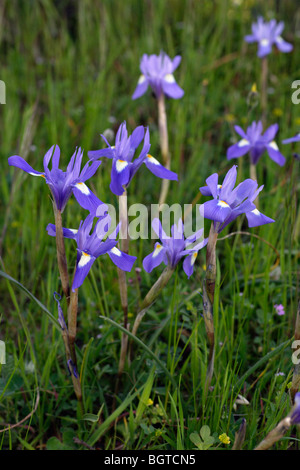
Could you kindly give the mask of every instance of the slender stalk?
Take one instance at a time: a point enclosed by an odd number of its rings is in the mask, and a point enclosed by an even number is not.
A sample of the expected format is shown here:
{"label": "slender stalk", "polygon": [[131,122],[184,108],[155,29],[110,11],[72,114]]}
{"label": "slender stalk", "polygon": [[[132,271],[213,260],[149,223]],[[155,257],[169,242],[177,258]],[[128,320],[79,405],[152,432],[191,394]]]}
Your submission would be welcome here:
{"label": "slender stalk", "polygon": [[254,450],[267,450],[286,434],[292,423],[290,416],[286,416],[266,437]]}
{"label": "slender stalk", "polygon": [[[80,378],[77,369],[77,364],[75,351],[74,344],[70,338],[69,331],[65,322],[63,312],[60,303],[60,296],[57,297],[57,294],[55,294],[55,299],[58,305],[58,319],[61,327],[61,331],[65,349],[66,359],[68,367],[72,380],[74,391],[79,404],[81,413],[83,414],[84,410],[82,398],[82,392]],[[72,305],[72,301],[70,302],[69,312]],[[77,298],[77,291],[76,296]]]}
{"label": "slender stalk", "polygon": [[77,329],[77,324],[78,302],[78,289],[74,289],[76,290],[71,292],[70,300],[70,304],[68,310],[68,331],[69,341],[71,356],[72,360],[76,367],[77,369],[77,361],[75,348],[75,344]]}
{"label": "slender stalk", "polygon": [[216,276],[216,246],[218,235],[218,233],[214,226],[214,223],[212,222],[210,230],[209,235],[206,252],[206,289],[211,303],[213,306],[215,286]]}
{"label": "slender stalk", "polygon": [[[124,187],[124,192],[122,196],[119,197],[119,216],[121,225],[120,232],[120,250],[127,254],[129,250],[128,223],[127,193],[126,189]],[[121,303],[123,311],[124,321],[124,328],[129,330],[128,317],[128,303],[127,284],[126,273],[118,267],[119,288],[120,290]],[[121,342],[121,348],[118,373],[119,377],[123,372],[126,358],[128,342],[128,336],[123,332]]]}
{"label": "slender stalk", "polygon": [[[290,390],[290,394],[292,402],[294,403],[294,399],[297,392],[299,391],[300,387],[300,363],[296,364],[295,365],[294,371],[293,373],[292,384]],[[300,341],[300,302],[299,300],[296,318],[295,331],[295,341]]]}
{"label": "slender stalk", "polygon": [[232,450],[241,450],[245,439],[246,433],[246,419],[243,419],[239,429],[235,434],[235,438],[233,448],[232,446]]}
{"label": "slender stalk", "polygon": [[264,127],[266,123],[267,105],[267,92],[268,72],[268,61],[267,56],[266,56],[262,58],[261,69],[261,101],[262,121]]}
{"label": "slender stalk", "polygon": [[66,256],[64,241],[62,223],[61,211],[57,209],[55,203],[53,203],[56,231],[56,241],[57,255],[58,267],[60,275],[62,285],[62,289],[67,300],[68,305],[70,301],[70,294],[69,279],[67,263]]}
{"label": "slender stalk", "polygon": [[143,301],[138,314],[137,315],[133,326],[132,333],[134,335],[136,335],[139,326],[144,316],[149,308],[155,301],[164,287],[166,286],[170,279],[174,271],[174,268],[167,266],[162,273],[158,279],[153,285],[148,292]]}
{"label": "slender stalk", "polygon": [[[165,105],[165,97],[163,93],[158,97],[158,121],[160,141],[160,145],[162,156],[164,166],[169,170],[171,166],[171,160],[169,150],[169,145],[167,123],[167,119]],[[159,205],[163,205],[166,200],[169,187],[169,180],[163,179],[162,182],[160,195],[159,200]]]}
{"label": "slender stalk", "polygon": [[207,245],[206,256],[206,277],[203,283],[203,313],[205,325],[209,346],[209,351],[208,366],[206,376],[205,393],[207,393],[212,379],[214,368],[215,344],[214,324],[213,315],[214,296],[216,277],[216,246],[218,235],[217,230],[212,221]]}
{"label": "slender stalk", "polygon": [[[257,181],[257,177],[256,164],[253,164],[250,160],[250,178],[255,181]],[[258,194],[256,198],[253,202],[256,206],[258,209],[259,205],[259,197]]]}

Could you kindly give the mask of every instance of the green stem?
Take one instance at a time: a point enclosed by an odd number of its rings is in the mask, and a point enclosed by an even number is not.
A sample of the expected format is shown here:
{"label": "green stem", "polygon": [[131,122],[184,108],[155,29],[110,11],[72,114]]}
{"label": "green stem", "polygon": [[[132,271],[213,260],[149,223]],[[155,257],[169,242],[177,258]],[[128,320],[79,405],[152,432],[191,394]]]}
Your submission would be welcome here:
{"label": "green stem", "polygon": [[[300,363],[296,364],[295,365],[294,371],[293,373],[292,384],[290,390],[290,394],[292,402],[294,403],[294,399],[296,394],[299,390],[300,386]],[[298,307],[296,316],[295,331],[295,341],[300,341],[300,302],[299,300]]]}
{"label": "green stem", "polygon": [[267,103],[267,92],[268,72],[268,60],[266,56],[262,58],[261,77],[261,101],[262,121],[264,127],[266,123]]}
{"label": "green stem", "polygon": [[217,227],[216,230],[212,221],[206,251],[206,277],[203,283],[203,313],[206,331],[209,345],[209,354],[207,371],[206,375],[205,392],[206,394],[208,390],[212,379],[214,368],[215,346],[215,341],[214,324],[213,313],[214,299],[216,276],[216,245],[218,236]]}
{"label": "green stem", "polygon": [[[167,124],[167,120],[165,104],[165,98],[163,92],[158,99],[158,125],[159,129],[160,145],[162,156],[163,163],[166,168],[169,169],[171,168],[171,160],[169,150],[169,145]],[[169,180],[163,178],[162,182],[160,195],[159,200],[159,204],[160,206],[164,204],[166,200],[168,192],[169,186]]]}
{"label": "green stem", "polygon": [[155,283],[150,289],[144,299],[141,306],[134,323],[132,331],[132,335],[136,335],[139,326],[144,316],[149,308],[155,301],[161,292],[163,288],[167,285],[174,271],[174,268],[167,266],[164,270],[161,275]]}
{"label": "green stem", "polygon": [[62,289],[67,300],[68,305],[70,301],[70,294],[69,279],[65,249],[63,233],[61,212],[62,211],[58,210],[54,202],[53,204],[55,221],[56,233],[56,241],[57,255],[58,267],[60,275],[62,285]]}
{"label": "green stem", "polygon": [[[119,216],[121,225],[120,232],[120,248],[124,253],[128,254],[129,248],[128,225],[128,215],[127,196],[127,192],[124,187],[124,192],[122,196],[119,197]],[[123,312],[124,322],[123,320],[124,328],[129,330],[128,317],[128,301],[127,284],[126,273],[118,267],[118,272],[120,295]],[[118,371],[118,375],[121,376],[123,372],[125,364],[128,344],[128,336],[123,333],[121,340],[121,348]]]}

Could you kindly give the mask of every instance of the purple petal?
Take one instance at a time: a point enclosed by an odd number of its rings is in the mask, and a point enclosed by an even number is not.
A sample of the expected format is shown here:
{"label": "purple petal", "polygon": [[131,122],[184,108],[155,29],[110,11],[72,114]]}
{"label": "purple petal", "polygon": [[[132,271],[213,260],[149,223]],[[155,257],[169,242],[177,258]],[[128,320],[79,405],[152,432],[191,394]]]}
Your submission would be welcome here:
{"label": "purple petal", "polygon": [[228,218],[232,211],[229,205],[224,201],[213,199],[213,200],[205,202],[203,205],[203,214],[206,219],[208,219],[212,220],[216,222],[223,222]]}
{"label": "purple petal", "polygon": [[99,206],[103,206],[106,208],[108,207],[83,183],[77,183],[73,188],[73,193],[77,201],[82,208],[89,211],[92,215],[99,215],[98,212]]}
{"label": "purple petal", "polygon": [[[60,149],[58,145],[55,145],[54,152],[52,158],[52,169],[57,169],[59,168],[60,154]],[[45,160],[47,153],[44,158],[44,166],[45,168]],[[49,152],[51,151],[51,155],[52,153],[53,147],[52,147]],[[48,164],[46,165],[47,167],[48,165]]]}
{"label": "purple petal", "polygon": [[134,130],[131,135],[130,142],[130,146],[132,151],[135,151],[142,141],[144,137],[145,130],[144,126],[141,125],[134,129]]}
{"label": "purple petal", "polygon": [[201,187],[200,190],[201,193],[206,196],[206,195],[210,195],[217,199],[217,197],[218,191],[217,193],[218,185],[218,175],[219,174],[215,173],[211,175],[206,179],[207,187]]}
{"label": "purple petal", "polygon": [[247,140],[248,138],[247,134],[244,131],[240,126],[236,125],[235,124],[234,128],[237,133],[244,139]]}
{"label": "purple petal", "polygon": [[234,158],[238,158],[248,153],[251,148],[251,146],[248,140],[244,139],[239,142],[231,146],[227,149],[227,159],[229,160]]}
{"label": "purple petal", "polygon": [[181,57],[182,56],[178,55],[177,56],[176,55],[172,61],[172,73],[174,72],[177,67],[178,67],[181,62]]}
{"label": "purple petal", "polygon": [[114,161],[113,162],[111,173],[111,179],[110,188],[113,193],[117,195],[122,195],[124,191],[123,185],[124,186],[125,184],[125,186],[129,183],[130,173],[130,165],[132,165],[124,160],[119,160],[121,159]]}
{"label": "purple petal", "polygon": [[248,43],[252,43],[257,41],[257,39],[255,35],[246,35],[244,38],[244,40]]}
{"label": "purple petal", "polygon": [[286,139],[282,141],[283,144],[287,144],[295,142],[299,142],[300,140],[300,134],[299,132],[296,136]]}
{"label": "purple petal", "polygon": [[78,288],[83,284],[84,280],[88,274],[96,258],[92,256],[85,252],[81,252],[77,265],[72,286],[72,291],[74,292],[76,288]]}
{"label": "purple petal", "polygon": [[116,247],[115,247],[108,251],[108,254],[111,259],[115,265],[119,268],[124,271],[130,272],[137,258],[133,256],[127,254],[121,251]]}
{"label": "purple petal", "polygon": [[148,82],[148,81],[144,75],[141,75],[138,82],[135,90],[132,96],[133,101],[134,100],[142,96],[147,91],[149,83]]}
{"label": "purple petal", "polygon": [[237,175],[236,165],[234,165],[227,173],[223,181],[223,183],[220,190],[219,196],[221,200],[223,200],[227,201],[228,198],[234,187],[236,181]]}
{"label": "purple petal", "polygon": [[89,159],[94,160],[98,160],[96,159],[104,157],[109,158],[113,158],[115,154],[115,150],[112,148],[104,148],[106,149],[94,150],[88,151],[88,155]]}
{"label": "purple petal", "polygon": [[18,156],[13,156],[8,158],[8,163],[10,166],[14,166],[19,168],[28,173],[34,176],[38,176],[45,177],[45,174],[41,172],[39,172],[33,169],[22,157]]}
{"label": "purple petal", "polygon": [[276,133],[277,135],[278,129],[279,127],[277,123],[272,125],[265,131],[265,132],[262,137],[262,139],[267,142],[268,142],[272,141],[275,137]]}
{"label": "purple petal", "polygon": [[162,245],[160,243],[156,243],[155,246],[154,251],[143,259],[143,266],[146,272],[150,273],[152,270],[163,262],[166,264],[165,257],[166,259],[166,248]]}
{"label": "purple petal", "polygon": [[90,162],[87,162],[80,174],[79,178],[81,182],[84,182],[93,176],[102,162],[100,161],[95,161],[90,164]]}
{"label": "purple petal", "polygon": [[[69,229],[67,228],[63,228],[63,234],[64,238],[72,239],[76,239],[78,231],[78,230]],[[46,228],[48,235],[55,237],[56,235],[56,227],[55,225],[50,223],[51,224],[48,224]]]}
{"label": "purple petal", "polygon": [[257,182],[249,178],[240,183],[235,189],[234,189],[230,195],[227,200],[231,207],[235,207],[240,204],[247,198],[248,198],[253,194],[257,187]]}
{"label": "purple petal", "polygon": [[168,97],[175,99],[180,99],[184,95],[184,91],[176,82],[172,74],[168,74],[170,75],[165,76],[161,83],[162,85],[162,89],[165,95]]}
{"label": "purple petal", "polygon": [[280,37],[282,36],[278,36],[275,40],[275,43],[277,47],[281,52],[288,53],[292,51],[293,49],[293,45],[287,42]]}
{"label": "purple petal", "polygon": [[274,220],[266,216],[256,209],[246,213],[246,217],[248,221],[248,225],[250,228],[275,222]]}
{"label": "purple petal", "polygon": [[267,150],[269,155],[271,159],[277,163],[278,165],[282,166],[284,165],[286,160],[285,158],[280,152],[276,143],[274,141],[267,145],[266,146]]}
{"label": "purple petal", "polygon": [[272,52],[272,42],[266,39],[259,42],[259,43],[257,55],[259,58],[263,58],[264,57]]}
{"label": "purple petal", "polygon": [[185,258],[183,262],[183,268],[188,278],[193,274],[194,266],[197,256],[197,252],[195,251]]}
{"label": "purple petal", "polygon": [[144,162],[148,169],[156,176],[163,179],[174,180],[178,181],[178,177],[176,173],[170,170],[169,170],[160,164],[160,162],[150,155],[148,154]]}

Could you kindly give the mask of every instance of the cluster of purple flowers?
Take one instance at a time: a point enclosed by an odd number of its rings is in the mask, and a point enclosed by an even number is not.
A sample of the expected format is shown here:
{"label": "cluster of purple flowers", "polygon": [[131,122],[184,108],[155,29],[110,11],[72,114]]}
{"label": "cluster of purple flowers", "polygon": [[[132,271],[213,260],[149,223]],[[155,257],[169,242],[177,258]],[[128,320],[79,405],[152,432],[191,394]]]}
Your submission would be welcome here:
{"label": "cluster of purple flowers", "polygon": [[[73,285],[73,290],[79,287],[83,282],[95,260],[101,255],[108,254],[112,261],[121,269],[127,271],[131,270],[136,258],[120,251],[117,247],[118,226],[111,236],[108,233],[111,222],[103,204],[85,183],[96,173],[102,158],[112,159],[110,189],[115,195],[121,196],[143,163],[156,177],[177,181],[177,174],[166,168],[154,157],[150,154],[150,140],[149,129],[139,125],[129,136],[125,121],[118,129],[113,147],[102,134],[106,148],[88,151],[89,159],[81,171],[83,152],[80,148],[75,150],[65,172],[59,168],[60,150],[58,146],[51,147],[45,155],[43,160],[44,172],[36,171],[20,156],[13,156],[8,159],[9,165],[15,166],[32,175],[44,178],[50,189],[56,209],[62,213],[72,193],[81,207],[88,211],[89,215],[82,221],[77,229],[63,228],[63,237],[75,240],[77,247],[77,267]],[[201,206],[201,214],[214,222],[215,230],[219,233],[240,215],[245,214],[250,228],[275,221],[261,213],[255,206],[254,201],[263,186],[259,187],[256,181],[248,179],[235,187],[237,173],[235,165],[226,174],[222,185],[218,184],[218,174],[213,174],[206,180],[207,186],[200,188],[201,194],[213,197]],[[194,236],[185,238],[183,222],[179,220],[171,229],[171,236],[167,236],[158,219],[154,219],[153,227],[161,241],[155,244],[154,251],[143,260],[144,269],[149,272],[162,263],[174,268],[183,257],[183,268],[188,277],[193,273],[193,267],[198,251],[206,245],[208,239],[203,239],[203,233],[197,232]],[[140,98],[150,86],[155,97],[159,99],[162,94],[168,98],[179,99],[185,94],[172,75],[181,62],[181,56],[176,56],[173,60],[162,52],[157,56],[144,54],[140,63],[141,74],[132,98]],[[264,133],[261,121],[252,123],[245,132],[241,127],[235,125],[235,129],[242,139],[227,150],[227,159],[239,158],[249,152],[252,164],[256,164],[266,150],[271,159],[281,166],[285,163],[285,158],[281,153],[274,139],[278,129],[278,124],[271,125]],[[252,34],[244,38],[248,42],[259,42],[259,57],[269,54],[274,43],[282,52],[289,52],[293,47],[282,39],[283,23],[277,24],[275,20],[266,23],[260,18],[252,27]],[[55,236],[57,231],[52,223],[47,226],[48,235]],[[300,135],[282,142],[287,143],[300,140]],[[99,217],[97,211],[101,205],[103,216]],[[52,167],[50,171],[49,164],[52,158]]]}

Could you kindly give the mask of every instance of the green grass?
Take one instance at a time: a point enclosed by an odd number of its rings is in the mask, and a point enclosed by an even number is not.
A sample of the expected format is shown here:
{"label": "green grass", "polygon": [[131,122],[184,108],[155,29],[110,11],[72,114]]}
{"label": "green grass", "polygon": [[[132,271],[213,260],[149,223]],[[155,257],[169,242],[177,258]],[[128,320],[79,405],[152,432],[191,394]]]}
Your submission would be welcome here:
{"label": "green grass", "polygon": [[[8,275],[0,277],[0,339],[6,342],[6,364],[0,367],[0,449],[9,449],[195,449],[191,436],[207,424],[214,439],[213,448],[230,449],[243,417],[248,421],[244,449],[253,449],[290,410],[288,389],[292,371],[290,340],[293,336],[299,286],[299,227],[295,230],[299,209],[299,163],[292,155],[298,146],[280,146],[288,161],[281,169],[264,154],[258,166],[258,182],[265,185],[260,197],[260,209],[277,222],[257,229],[249,229],[242,218],[221,234],[242,230],[258,236],[238,235],[220,240],[217,245],[219,274],[215,301],[216,355],[213,387],[206,399],[203,394],[208,354],[200,291],[204,276],[205,250],[199,253],[195,273],[188,281],[180,265],[155,304],[149,309],[138,332],[139,342],[133,342],[133,360],[126,368],[118,394],[114,396],[120,349],[122,316],[116,268],[107,258],[98,260],[80,290],[77,346],[86,416],[81,417],[66,366],[63,343],[57,324],[57,306],[52,294],[60,289],[54,240],[44,230],[49,222],[54,222],[48,187],[42,182],[8,166],[7,157],[17,154],[24,156],[36,170],[42,169],[43,154],[54,144],[59,144],[62,154],[60,167],[65,168],[76,146],[89,150],[102,147],[100,133],[109,128],[116,130],[125,119],[130,132],[139,124],[150,126],[151,154],[160,159],[156,103],[150,93],[135,101],[130,100],[139,76],[139,60],[143,53],[159,53],[162,48],[171,56],[182,55],[182,62],[174,74],[185,92],[183,100],[167,100],[167,109],[172,168],[179,176],[179,183],[170,184],[168,203],[188,204],[196,199],[201,202],[199,188],[210,174],[217,171],[222,178],[231,165],[226,159],[226,150],[236,137],[233,124],[245,125],[260,118],[259,104],[250,111],[246,100],[254,82],[260,87],[260,62],[256,55],[256,45],[247,45],[243,40],[257,14],[285,21],[284,37],[295,45],[292,54],[273,53],[269,61],[268,125],[278,121],[280,128],[277,143],[299,131],[299,107],[291,102],[291,83],[300,77],[298,25],[295,2],[255,1],[198,1],[186,0],[121,2],[116,0],[68,2],[4,0],[0,7],[0,42],[1,60],[0,79],[6,82],[6,105],[0,105],[0,153],[1,177],[0,237],[1,271]],[[143,167],[128,188],[129,204],[138,202],[149,205],[158,201],[160,182]],[[149,274],[132,272],[129,293],[130,322],[134,319],[140,301],[161,272],[161,266]],[[105,160],[92,181],[93,189],[101,200],[117,206],[117,200],[109,190],[110,162]],[[76,227],[85,214],[71,198],[63,215],[65,227]],[[143,257],[151,251],[151,241],[139,240],[130,244],[131,253],[138,257],[136,266],[141,267]],[[299,435],[294,427],[273,449],[298,449]],[[240,180],[249,177],[248,159],[238,160]],[[77,256],[72,242],[65,244],[71,271]],[[286,316],[277,317],[273,305],[280,302],[285,306]],[[239,393],[248,399],[249,405],[234,405]],[[230,437],[231,445],[222,444],[217,437],[224,432]]]}

